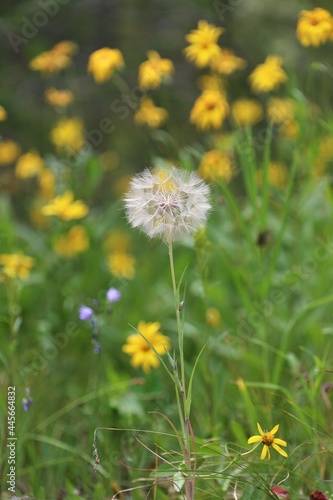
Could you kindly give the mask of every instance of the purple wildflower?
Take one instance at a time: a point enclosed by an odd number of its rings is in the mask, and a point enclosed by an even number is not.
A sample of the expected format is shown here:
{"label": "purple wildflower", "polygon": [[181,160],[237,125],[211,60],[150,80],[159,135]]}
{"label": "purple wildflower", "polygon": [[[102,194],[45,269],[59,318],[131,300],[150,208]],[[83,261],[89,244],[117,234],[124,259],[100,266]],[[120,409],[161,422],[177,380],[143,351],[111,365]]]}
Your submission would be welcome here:
{"label": "purple wildflower", "polygon": [[117,289],[113,287],[111,287],[107,292],[106,297],[109,302],[113,303],[119,301],[121,297],[121,292]]}
{"label": "purple wildflower", "polygon": [[85,321],[89,320],[93,317],[94,313],[92,309],[89,307],[84,305],[80,307],[79,312],[79,319],[83,321]]}

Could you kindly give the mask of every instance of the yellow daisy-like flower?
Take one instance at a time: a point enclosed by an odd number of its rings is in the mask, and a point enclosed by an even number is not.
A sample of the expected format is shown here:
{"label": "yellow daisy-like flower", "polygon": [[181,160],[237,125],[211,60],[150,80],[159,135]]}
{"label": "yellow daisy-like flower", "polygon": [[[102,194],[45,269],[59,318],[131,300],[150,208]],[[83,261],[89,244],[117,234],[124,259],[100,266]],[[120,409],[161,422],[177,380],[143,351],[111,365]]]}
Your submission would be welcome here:
{"label": "yellow daisy-like flower", "polygon": [[152,345],[160,356],[163,355],[170,350],[171,346],[169,338],[159,331],[161,326],[159,322],[144,323],[146,322],[140,320],[137,329],[142,335],[138,333],[132,334],[127,339],[127,343],[122,348],[123,352],[131,356],[131,365],[136,368],[141,366],[144,372],[146,373],[150,372],[151,368],[155,368],[159,366],[160,362],[158,357],[151,347]]}
{"label": "yellow daisy-like flower", "polygon": [[198,85],[201,91],[210,90],[212,90],[219,91],[221,94],[226,95],[226,84],[225,82],[220,76],[216,75],[203,75],[198,78]]}
{"label": "yellow daisy-like flower", "polygon": [[5,121],[7,118],[7,112],[4,107],[0,105],[0,121]]}
{"label": "yellow daisy-like flower", "polygon": [[229,106],[225,96],[218,91],[214,90],[205,90],[198,98],[195,102],[190,115],[190,123],[194,124],[199,129],[204,131],[212,128],[217,129],[221,128],[224,121],[229,112]]}
{"label": "yellow daisy-like flower", "polygon": [[160,87],[162,82],[163,78],[173,75],[174,71],[174,67],[173,62],[169,59],[161,58],[157,51],[149,51],[147,54],[148,60],[143,62],[139,67],[139,73],[138,78],[139,86],[143,89],[154,89]]}
{"label": "yellow daisy-like flower", "polygon": [[79,253],[84,252],[89,246],[89,239],[86,231],[84,227],[77,225],[72,227],[66,235],[60,237],[54,242],[53,247],[56,253],[64,257],[72,257]]}
{"label": "yellow daisy-like flower", "polygon": [[35,261],[32,257],[21,254],[0,254],[0,266],[2,266],[1,270],[7,277],[12,278],[19,278],[24,279],[28,277],[31,269],[35,262]]}
{"label": "yellow daisy-like flower", "polygon": [[253,125],[257,123],[262,120],[263,116],[263,108],[260,102],[256,101],[252,99],[238,99],[232,104],[231,109],[231,114],[236,124],[241,127],[248,125]]}
{"label": "yellow daisy-like flower", "polygon": [[[288,172],[285,164],[278,162],[271,162],[268,167],[268,179],[269,183],[277,188],[281,189],[285,187],[287,183],[288,177]],[[262,171],[260,170],[257,174],[257,181],[260,186],[262,183]]]}
{"label": "yellow daisy-like flower", "polygon": [[268,100],[267,105],[267,115],[269,119],[275,124],[280,125],[286,123],[294,118],[294,109],[295,107],[293,99],[283,98],[277,98],[273,97]]}
{"label": "yellow daisy-like flower", "polygon": [[8,165],[12,163],[16,160],[20,153],[20,147],[15,141],[8,139],[4,139],[6,140],[0,140],[0,165]]}
{"label": "yellow daisy-like flower", "polygon": [[56,197],[41,209],[42,214],[46,216],[56,216],[63,220],[68,221],[77,219],[81,219],[87,215],[89,210],[87,206],[83,201],[79,200],[74,201],[74,197],[72,191],[66,191],[65,193]]}
{"label": "yellow daisy-like flower", "polygon": [[114,49],[107,47],[105,47],[100,49],[93,52],[90,56],[88,62],[88,68],[87,66],[88,73],[91,73],[96,83],[100,84],[104,83],[110,79],[113,75],[114,71],[124,66],[124,60],[121,51],[118,49]]}
{"label": "yellow daisy-like flower", "polygon": [[35,71],[39,71],[43,74],[48,75],[57,73],[71,65],[72,60],[71,57],[75,52],[77,48],[76,44],[67,40],[57,43],[50,51],[45,51],[38,55],[30,61],[29,68]]}
{"label": "yellow daisy-like flower", "polygon": [[54,173],[49,169],[46,168],[41,171],[38,176],[39,191],[39,195],[43,198],[45,199],[49,199],[53,197],[55,192],[55,188],[56,180]]}
{"label": "yellow daisy-like flower", "polygon": [[71,118],[69,119],[63,119],[58,122],[55,127],[51,130],[50,137],[51,141],[55,146],[59,150],[67,150],[76,152],[80,150],[83,146],[85,141],[84,134],[84,124],[80,118]]}
{"label": "yellow daisy-like flower", "polygon": [[25,179],[30,178],[41,173],[41,172],[46,166],[43,159],[41,157],[36,151],[32,151],[20,156],[17,161],[15,169],[15,173],[17,177],[21,179]]}
{"label": "yellow daisy-like flower", "polygon": [[168,116],[167,111],[163,108],[155,106],[152,100],[148,98],[144,98],[140,103],[140,107],[136,112],[134,116],[134,122],[139,125],[147,125],[151,128],[157,128],[161,126],[166,120]]}
{"label": "yellow daisy-like flower", "polygon": [[331,39],[333,30],[333,19],[329,11],[319,7],[312,10],[302,10],[300,13],[296,31],[297,36],[301,44],[306,47],[311,46],[318,47]]}
{"label": "yellow daisy-like flower", "polygon": [[233,73],[237,70],[242,70],[247,66],[247,62],[243,59],[235,55],[233,51],[226,49],[221,49],[217,55],[213,57],[210,63],[211,68],[221,74],[225,75],[229,75]]}
{"label": "yellow daisy-like flower", "polygon": [[135,266],[136,262],[134,257],[126,251],[114,251],[108,256],[107,263],[108,268],[114,277],[119,278],[130,279],[134,278],[135,274]]}
{"label": "yellow daisy-like flower", "polygon": [[74,99],[74,95],[72,91],[68,90],[57,90],[56,88],[52,87],[50,88],[49,88],[44,92],[44,96],[46,101],[47,102],[53,106],[58,107],[65,107],[69,105]]}
{"label": "yellow daisy-like flower", "polygon": [[285,457],[288,457],[288,454],[279,446],[287,446],[287,443],[283,440],[275,437],[275,435],[279,429],[279,425],[274,426],[274,428],[269,432],[263,432],[263,431],[259,423],[257,423],[257,427],[260,435],[251,436],[248,440],[248,444],[259,443],[261,442],[263,444],[263,448],[261,454],[261,459],[265,459],[266,455],[270,460],[270,445],[280,454]]}
{"label": "yellow daisy-like flower", "polygon": [[203,155],[198,170],[198,174],[203,178],[212,182],[216,182],[220,179],[226,182],[229,182],[233,176],[234,172],[234,168],[230,157],[226,154],[218,150],[214,149],[209,151]]}
{"label": "yellow daisy-like flower", "polygon": [[285,72],[282,68],[283,60],[281,57],[275,56],[268,56],[265,61],[265,62],[257,66],[250,75],[249,78],[252,90],[257,93],[264,92],[269,92],[278,88],[281,84],[287,80],[287,76]]}
{"label": "yellow daisy-like flower", "polygon": [[197,67],[201,68],[209,65],[212,59],[220,53],[221,49],[217,44],[219,36],[224,32],[224,28],[219,28],[211,24],[204,20],[200,20],[198,23],[198,28],[192,31],[185,37],[190,45],[184,49],[185,56],[190,61],[194,63]]}

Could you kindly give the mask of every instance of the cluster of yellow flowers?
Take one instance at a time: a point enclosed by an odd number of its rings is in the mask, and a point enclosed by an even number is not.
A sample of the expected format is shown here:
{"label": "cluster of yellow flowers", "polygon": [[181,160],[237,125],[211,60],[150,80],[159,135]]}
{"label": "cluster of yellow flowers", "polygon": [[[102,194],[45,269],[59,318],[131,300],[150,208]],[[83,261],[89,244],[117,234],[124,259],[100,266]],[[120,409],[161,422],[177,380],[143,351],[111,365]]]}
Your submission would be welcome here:
{"label": "cluster of yellow flowers", "polygon": [[10,278],[17,278],[24,279],[28,277],[31,269],[35,262],[35,261],[32,257],[18,253],[11,254],[0,254],[0,278],[2,279],[3,276]]}
{"label": "cluster of yellow flowers", "polygon": [[312,10],[302,10],[300,13],[296,31],[298,39],[304,47],[312,46],[317,47],[329,41],[333,41],[333,17],[330,12],[322,8],[318,7]]}

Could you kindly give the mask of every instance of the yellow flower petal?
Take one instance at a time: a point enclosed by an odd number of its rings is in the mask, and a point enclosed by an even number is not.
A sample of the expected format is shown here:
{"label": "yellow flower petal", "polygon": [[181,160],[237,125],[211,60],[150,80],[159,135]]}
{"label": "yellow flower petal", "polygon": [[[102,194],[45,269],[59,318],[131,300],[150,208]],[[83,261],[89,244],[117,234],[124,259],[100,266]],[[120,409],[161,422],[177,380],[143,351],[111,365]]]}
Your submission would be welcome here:
{"label": "yellow flower petal", "polygon": [[270,434],[275,435],[277,432],[279,428],[279,424],[277,424],[270,432]]}
{"label": "yellow flower petal", "polygon": [[262,437],[260,436],[253,436],[248,439],[248,444],[252,444],[257,442],[261,442],[262,441]]}
{"label": "yellow flower petal", "polygon": [[268,458],[270,458],[270,456],[269,447],[266,445],[264,445],[262,450],[260,458],[261,458],[261,460],[265,459],[265,458],[268,453]]}
{"label": "yellow flower petal", "polygon": [[264,434],[264,433],[259,423],[257,423],[257,427],[259,432],[261,435],[262,437]]}
{"label": "yellow flower petal", "polygon": [[275,443],[282,446],[287,446],[287,445],[286,441],[283,440],[278,438],[274,438],[274,443]]}
{"label": "yellow flower petal", "polygon": [[276,443],[276,438],[272,444],[272,447],[280,454],[285,457],[288,457],[288,454],[281,448]]}

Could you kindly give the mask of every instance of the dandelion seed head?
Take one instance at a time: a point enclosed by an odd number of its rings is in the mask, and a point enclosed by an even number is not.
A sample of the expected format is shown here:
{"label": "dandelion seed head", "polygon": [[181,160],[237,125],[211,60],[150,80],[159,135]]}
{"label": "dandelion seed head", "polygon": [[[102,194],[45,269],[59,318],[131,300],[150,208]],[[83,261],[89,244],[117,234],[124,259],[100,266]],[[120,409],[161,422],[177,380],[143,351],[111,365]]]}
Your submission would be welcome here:
{"label": "dandelion seed head", "polygon": [[172,167],[168,169],[162,168],[147,169],[141,173],[134,176],[130,184],[129,190],[125,198],[125,206],[127,218],[133,228],[138,228],[150,238],[156,237],[166,241],[170,238],[174,240],[178,240],[185,236],[196,232],[200,227],[204,226],[211,206],[209,200],[210,191],[208,186],[196,173]]}

